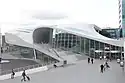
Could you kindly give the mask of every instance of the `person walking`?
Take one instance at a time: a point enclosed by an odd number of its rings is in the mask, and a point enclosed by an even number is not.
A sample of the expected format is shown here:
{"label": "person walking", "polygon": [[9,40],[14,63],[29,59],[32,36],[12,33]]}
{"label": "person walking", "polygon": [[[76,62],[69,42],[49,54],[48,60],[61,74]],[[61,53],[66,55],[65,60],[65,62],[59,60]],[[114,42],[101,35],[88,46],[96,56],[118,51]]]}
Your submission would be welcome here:
{"label": "person walking", "polygon": [[110,67],[107,61],[106,64],[105,62],[106,68],[110,68]]}
{"label": "person walking", "polygon": [[100,72],[103,73],[104,67],[104,65],[102,63],[100,66]]}
{"label": "person walking", "polygon": [[26,76],[25,69],[22,74],[22,77],[21,82],[24,81],[26,81]]}
{"label": "person walking", "polygon": [[94,60],[95,59],[91,58],[91,62],[93,65]]}
{"label": "person walking", "polygon": [[107,61],[104,63],[104,70],[110,68],[110,67]]}
{"label": "person walking", "polygon": [[12,70],[11,79],[14,79],[15,73],[13,69]]}
{"label": "person walking", "polygon": [[52,66],[55,68],[57,68],[57,65],[55,64]]}
{"label": "person walking", "polygon": [[26,77],[28,81],[30,81],[30,77],[26,75],[25,70],[24,70],[22,74],[23,79],[22,77],[21,82],[24,81],[26,81]]}
{"label": "person walking", "polygon": [[88,65],[90,62],[90,58],[88,58]]}
{"label": "person walking", "polygon": [[2,62],[2,58],[0,56],[0,64]]}

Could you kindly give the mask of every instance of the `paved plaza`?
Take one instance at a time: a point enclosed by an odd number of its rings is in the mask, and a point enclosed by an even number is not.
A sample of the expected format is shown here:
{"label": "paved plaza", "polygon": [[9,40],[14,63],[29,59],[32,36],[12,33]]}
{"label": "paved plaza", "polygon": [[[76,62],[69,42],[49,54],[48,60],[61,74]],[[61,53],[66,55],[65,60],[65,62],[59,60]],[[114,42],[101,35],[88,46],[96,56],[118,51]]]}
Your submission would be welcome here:
{"label": "paved plaza", "polygon": [[[54,69],[48,70],[49,71],[40,72],[32,74],[29,74],[30,78],[31,76],[31,81],[28,82],[28,81],[24,83],[125,83],[125,76],[118,64],[114,61],[113,60],[110,64],[111,68],[105,71],[103,74],[99,72],[99,67],[102,62],[103,64],[103,61],[96,60],[93,65],[91,64],[87,64],[87,61],[85,60],[78,62],[73,65],[68,66],[63,68],[62,67]],[[10,79],[2,81],[0,81],[0,83],[21,83],[21,77],[17,77],[14,79]]]}
{"label": "paved plaza", "polygon": [[3,56],[2,55],[3,60],[1,61],[3,61],[0,65],[0,70],[2,71],[6,71],[11,70],[16,68],[25,67],[31,65],[39,64],[35,61],[26,59],[20,59],[13,56],[9,54],[2,54]]}
{"label": "paved plaza", "polygon": [[38,64],[38,63],[32,60],[18,59],[3,59],[8,61],[10,62],[2,63],[1,64],[0,69],[3,71],[11,70],[16,68],[25,67],[29,65],[33,65]]}

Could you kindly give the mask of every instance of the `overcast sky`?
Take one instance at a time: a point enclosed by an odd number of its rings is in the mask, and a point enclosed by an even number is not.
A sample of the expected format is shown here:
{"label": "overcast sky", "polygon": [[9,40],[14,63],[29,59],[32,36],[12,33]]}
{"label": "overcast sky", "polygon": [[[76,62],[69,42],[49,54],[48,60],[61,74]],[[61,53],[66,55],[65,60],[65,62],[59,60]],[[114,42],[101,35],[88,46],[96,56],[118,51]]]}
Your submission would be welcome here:
{"label": "overcast sky", "polygon": [[[118,0],[0,0],[0,21],[2,25],[0,25],[1,28],[2,26],[2,33],[7,32],[5,31],[11,30],[15,28],[18,28],[20,23],[26,23],[30,20],[34,20],[32,21],[34,22],[39,20],[34,19],[34,17],[44,19],[53,18],[51,19],[56,18],[56,19],[66,17],[67,19],[67,15],[70,19],[80,22],[82,22],[95,24],[100,27],[110,27],[117,28],[118,26]],[[56,14],[57,11],[60,14]],[[46,16],[50,16],[51,17],[46,17]],[[47,18],[44,18],[45,17]]]}

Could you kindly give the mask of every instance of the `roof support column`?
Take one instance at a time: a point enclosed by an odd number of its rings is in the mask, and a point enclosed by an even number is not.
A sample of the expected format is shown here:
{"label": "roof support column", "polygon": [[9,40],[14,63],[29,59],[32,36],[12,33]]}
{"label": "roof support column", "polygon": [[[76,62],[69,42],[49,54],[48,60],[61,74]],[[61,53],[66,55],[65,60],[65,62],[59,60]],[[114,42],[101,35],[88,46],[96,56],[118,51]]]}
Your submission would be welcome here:
{"label": "roof support column", "polygon": [[57,43],[56,48],[58,48],[59,39],[58,41],[59,37],[58,39],[58,34],[56,34],[57,36],[57,40],[56,38]]}
{"label": "roof support column", "polygon": [[122,47],[120,47],[121,49],[120,48],[121,52],[121,61],[123,59],[122,56]]}
{"label": "roof support column", "polygon": [[112,47],[109,43],[110,47],[110,55],[109,55],[111,58],[111,53]]}
{"label": "roof support column", "polygon": [[81,36],[79,42],[80,40],[80,48],[79,46],[80,49],[80,53],[81,51],[81,40],[82,42],[81,38]]}
{"label": "roof support column", "polygon": [[49,41],[49,43],[52,48],[53,40],[53,29],[50,29],[50,33],[49,38],[50,36]]}
{"label": "roof support column", "polygon": [[[115,55],[115,59],[118,59],[116,57],[118,53],[117,46],[115,46],[115,51],[116,51]],[[111,58],[111,57],[110,56],[110,58]]]}
{"label": "roof support column", "polygon": [[91,42],[89,38],[88,41],[89,39],[89,56],[91,56],[90,53],[90,47],[91,49],[90,42]]}
{"label": "roof support column", "polygon": [[34,41],[33,43],[33,48],[34,60],[38,59],[37,58],[36,53],[34,46]]}
{"label": "roof support column", "polygon": [[64,42],[64,50],[66,48],[65,44],[66,40],[66,35],[65,37],[66,33],[64,33],[64,38],[63,36],[64,40],[63,38]]}
{"label": "roof support column", "polygon": [[62,37],[62,33],[59,34],[61,34],[60,37],[61,35],[60,40],[60,46],[62,49],[62,42],[63,44],[62,39],[63,41]]}
{"label": "roof support column", "polygon": [[[72,34],[71,46],[71,48],[74,48],[73,43],[73,41],[74,39]],[[72,50],[73,52],[73,49]]]}
{"label": "roof support column", "polygon": [[104,50],[103,57],[105,54],[105,42],[104,45]]}
{"label": "roof support column", "polygon": [[86,38],[84,38],[84,54],[86,54],[86,45],[85,47],[86,42],[86,40],[85,42]]}
{"label": "roof support column", "polygon": [[[99,43],[99,51],[101,51],[100,46],[100,40]],[[98,57],[100,56],[101,52],[99,52],[99,56]]]}
{"label": "roof support column", "polygon": [[94,41],[94,58],[97,58],[95,57],[96,51],[95,53],[96,49],[95,40]]}

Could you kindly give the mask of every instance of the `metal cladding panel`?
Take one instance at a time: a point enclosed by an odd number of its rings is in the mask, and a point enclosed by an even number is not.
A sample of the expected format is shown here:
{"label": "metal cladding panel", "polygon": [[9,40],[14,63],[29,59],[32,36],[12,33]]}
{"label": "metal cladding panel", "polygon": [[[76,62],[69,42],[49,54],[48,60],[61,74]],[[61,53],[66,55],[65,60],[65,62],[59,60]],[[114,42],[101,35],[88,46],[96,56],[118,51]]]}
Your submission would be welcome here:
{"label": "metal cladding panel", "polygon": [[5,41],[10,44],[21,46],[28,47],[32,48],[33,47],[31,43],[30,45],[30,43],[25,41],[19,37],[10,33],[6,33],[5,36]]}

